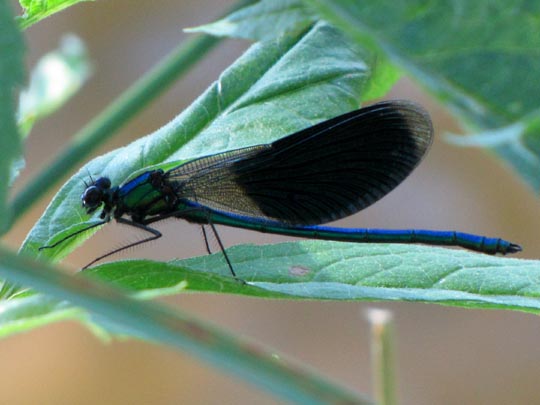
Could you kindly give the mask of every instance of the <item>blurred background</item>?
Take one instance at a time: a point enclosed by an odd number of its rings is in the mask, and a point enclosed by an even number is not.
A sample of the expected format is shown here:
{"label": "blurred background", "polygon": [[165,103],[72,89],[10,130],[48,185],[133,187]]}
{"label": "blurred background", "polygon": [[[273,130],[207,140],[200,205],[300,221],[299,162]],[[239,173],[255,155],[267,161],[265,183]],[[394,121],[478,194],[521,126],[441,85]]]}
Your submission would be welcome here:
{"label": "blurred background", "polygon": [[[404,303],[334,303],[273,301],[222,295],[184,294],[162,300],[168,304],[270,347],[288,357],[310,365],[324,375],[355,390],[370,393],[369,326],[365,319],[366,308],[390,308],[396,323],[399,398],[402,404],[499,404],[540,402],[540,348],[540,324],[534,316],[517,312],[468,310],[432,305]],[[276,399],[183,353],[168,348],[137,341],[103,343],[78,323],[58,323],[0,341],[0,403],[81,404],[105,403],[266,404],[278,403]],[[125,89],[188,36],[181,29],[215,20],[233,1],[167,0],[134,3],[128,0],[87,3],[76,6],[26,30],[29,68],[45,53],[56,48],[62,35],[70,31],[84,39],[94,64],[94,76],[74,98],[55,115],[35,125],[26,148],[28,166],[16,186],[20,187],[66,144],[71,136]],[[403,79],[388,97],[418,100],[432,114],[437,136],[433,149],[413,175],[382,201],[338,225],[364,227],[453,229],[505,238],[525,246],[521,258],[538,258],[540,251],[536,238],[540,227],[540,206],[535,195],[496,158],[482,150],[458,148],[445,143],[442,136],[446,131],[460,132],[459,126],[445,110],[411,82]],[[101,147],[99,154],[121,146],[164,125],[191,103],[248,46],[248,42],[228,40],[224,42],[190,73],[122,130],[114,140]],[[199,228],[173,220],[159,225],[165,237],[152,245],[126,253],[123,257],[149,257],[163,260],[205,253]],[[121,241],[129,241],[137,235],[131,230],[109,224],[64,263],[74,270]],[[16,250],[52,196],[52,192],[9,233],[7,243]],[[227,246],[245,242],[260,243],[287,239],[238,230],[221,229],[220,234]]]}

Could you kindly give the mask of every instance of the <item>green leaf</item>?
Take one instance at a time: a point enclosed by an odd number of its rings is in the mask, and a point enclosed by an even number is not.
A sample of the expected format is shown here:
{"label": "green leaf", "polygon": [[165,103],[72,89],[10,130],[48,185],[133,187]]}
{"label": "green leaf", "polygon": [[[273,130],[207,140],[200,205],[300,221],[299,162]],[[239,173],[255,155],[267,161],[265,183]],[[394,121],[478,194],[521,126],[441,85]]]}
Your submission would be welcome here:
{"label": "green leaf", "polygon": [[[303,30],[317,21],[316,17],[298,0],[262,0],[256,4],[243,8],[216,22],[184,30],[188,32],[199,32],[211,35],[262,41],[272,39],[284,35],[290,35]],[[372,75],[362,95],[362,100],[370,100],[385,96],[401,76],[400,71],[383,56],[377,54],[377,58],[371,57],[373,61]]]}
{"label": "green leaf", "polygon": [[91,67],[84,44],[77,36],[70,34],[63,37],[57,50],[52,51],[41,58],[32,72],[29,85],[20,95],[18,118],[20,130],[23,136],[27,135],[36,121],[54,112],[78,91],[91,74]]}
{"label": "green leaf", "polygon": [[395,84],[402,76],[402,72],[387,59],[381,55],[377,55],[374,59],[373,74],[362,96],[362,100],[370,100],[383,97],[390,91]]}
{"label": "green leaf", "polygon": [[[108,285],[85,278],[68,275],[45,265],[14,254],[0,247],[0,276],[20,285],[25,285],[52,296],[63,302],[57,302],[38,295],[0,302],[0,335],[21,331],[53,320],[66,319],[75,319],[87,322],[91,319],[128,335],[168,345],[186,352],[268,391],[272,394],[295,403],[315,404],[340,403],[366,404],[370,401],[322,379],[306,368],[291,364],[284,358],[261,346],[230,335],[215,327],[159,305],[130,299],[124,294]],[[88,312],[69,308],[64,300],[83,308]]]}
{"label": "green leaf", "polygon": [[262,0],[253,5],[241,9],[232,13],[226,17],[215,22],[192,28],[185,29],[186,32],[201,33],[217,36],[240,38],[259,41],[272,39],[284,34],[290,34],[302,31],[315,22],[315,16],[307,10],[301,1],[297,0]]}
{"label": "green leaf", "polygon": [[[296,36],[287,36],[272,42],[265,42],[254,45],[232,66],[197,100],[183,113],[155,133],[91,161],[63,186],[26,239],[22,251],[36,253],[39,248],[70,234],[70,227],[76,227],[89,220],[80,206],[80,196],[90,173],[94,178],[103,175],[109,176],[114,184],[119,184],[136,171],[149,166],[186,159],[255,144],[266,143],[320,121],[357,108],[364,87],[368,81],[370,72],[362,50],[353,46],[335,30],[326,24],[317,24],[308,31]],[[56,248],[42,251],[42,256],[61,258],[74,248],[75,244],[63,243]]]}
{"label": "green leaf", "polygon": [[[359,43],[366,45],[370,44],[384,54],[396,65],[401,67],[439,98],[473,127],[475,132],[517,124],[522,118],[535,114],[540,103],[540,2],[527,0],[490,0],[441,2],[374,0],[361,1],[351,0],[303,0],[317,10],[323,18],[327,19],[347,33]],[[540,190],[540,151],[519,138],[496,147],[495,151],[517,170],[535,189]],[[540,139],[540,131],[533,134],[535,139]]]}
{"label": "green leaf", "polygon": [[25,29],[34,24],[53,14],[61,11],[68,7],[84,1],[94,1],[92,0],[18,0],[25,13],[17,19],[21,28]]}
{"label": "green leaf", "polygon": [[15,165],[20,162],[22,150],[20,138],[17,129],[15,117],[15,96],[17,88],[22,84],[24,76],[24,44],[20,33],[15,23],[9,6],[7,2],[0,2],[0,124],[0,131],[2,138],[2,146],[0,150],[0,178],[4,179],[0,183],[0,234],[6,230],[10,215],[6,204],[9,182],[15,169]]}
{"label": "green leaf", "polygon": [[412,245],[367,244],[318,241],[302,241],[261,246],[249,245],[234,246],[227,251],[238,277],[250,283],[244,286],[233,279],[221,253],[165,263],[146,260],[135,260],[107,263],[85,271],[85,275],[97,276],[129,290],[167,294],[182,283],[182,289],[240,294],[249,296],[296,299],[409,301],[440,304],[470,308],[490,308],[536,312],[540,311],[540,261],[504,258],[460,250]]}

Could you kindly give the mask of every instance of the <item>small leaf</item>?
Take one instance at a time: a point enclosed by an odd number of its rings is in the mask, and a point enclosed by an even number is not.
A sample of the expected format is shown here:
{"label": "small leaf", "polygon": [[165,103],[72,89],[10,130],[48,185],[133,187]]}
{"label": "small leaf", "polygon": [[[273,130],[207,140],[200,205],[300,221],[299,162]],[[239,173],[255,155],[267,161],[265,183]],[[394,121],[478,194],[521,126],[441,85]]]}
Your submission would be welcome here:
{"label": "small leaf", "polygon": [[19,0],[20,5],[24,10],[24,14],[17,19],[21,28],[25,29],[32,25],[53,14],[61,11],[68,7],[84,1],[94,1],[92,0]]}
{"label": "small leaf", "polygon": [[4,337],[16,333],[24,332],[44,325],[63,320],[79,317],[84,318],[84,312],[80,309],[75,308],[67,303],[46,297],[40,294],[0,302],[0,337]]}
{"label": "small leaf", "polygon": [[455,145],[462,146],[494,148],[502,156],[509,161],[513,162],[513,166],[521,175],[528,184],[538,193],[540,192],[540,112],[534,112],[513,124],[492,130],[488,130],[466,136],[451,134],[446,136],[447,141]]}
{"label": "small leaf", "polygon": [[[79,38],[73,35],[67,35],[62,40],[59,49],[49,53],[42,58],[32,72],[29,86],[20,93],[18,115],[18,124],[21,137],[26,138],[36,121],[51,114],[59,108],[72,96],[77,92],[90,75],[90,66],[84,45]],[[10,186],[14,182],[25,165],[25,160],[21,157],[12,164],[10,176]]]}
{"label": "small leaf", "polygon": [[84,44],[76,35],[70,34],[63,37],[58,49],[47,54],[41,58],[32,72],[29,86],[21,92],[19,103],[18,121],[21,132],[24,137],[28,134],[36,120],[40,119],[52,113],[62,106],[66,101],[76,93],[90,76],[91,68]]}
{"label": "small leaf", "polygon": [[401,71],[387,59],[381,55],[377,55],[374,61],[373,74],[362,96],[362,100],[370,100],[383,97],[389,92],[402,75]]}
{"label": "small leaf", "polygon": [[186,32],[194,32],[205,33],[210,35],[230,37],[261,41],[273,39],[281,35],[294,33],[302,31],[315,22],[315,18],[299,0],[262,0],[253,5],[248,6],[241,9],[218,21],[192,28],[185,29]]}
{"label": "small leaf", "polygon": [[525,133],[525,125],[522,123],[518,123],[493,130],[489,130],[466,136],[455,134],[447,134],[444,138],[450,143],[457,146],[480,147],[491,147],[500,146],[518,139]]}

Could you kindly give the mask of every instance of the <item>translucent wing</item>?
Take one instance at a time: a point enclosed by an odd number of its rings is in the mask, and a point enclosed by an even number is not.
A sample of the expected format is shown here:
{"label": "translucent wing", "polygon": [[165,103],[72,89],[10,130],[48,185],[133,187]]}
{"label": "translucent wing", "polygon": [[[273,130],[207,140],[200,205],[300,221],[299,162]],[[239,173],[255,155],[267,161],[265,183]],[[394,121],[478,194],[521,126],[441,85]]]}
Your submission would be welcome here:
{"label": "translucent wing", "polygon": [[311,225],[324,223],[348,216],[370,205],[388,193],[404,180],[419,163],[432,142],[433,130],[429,115],[418,105],[404,101],[387,101],[354,111],[305,129],[269,144],[240,149],[194,160],[167,173],[167,179],[181,197],[221,212],[229,212],[243,216],[277,221],[293,225]]}

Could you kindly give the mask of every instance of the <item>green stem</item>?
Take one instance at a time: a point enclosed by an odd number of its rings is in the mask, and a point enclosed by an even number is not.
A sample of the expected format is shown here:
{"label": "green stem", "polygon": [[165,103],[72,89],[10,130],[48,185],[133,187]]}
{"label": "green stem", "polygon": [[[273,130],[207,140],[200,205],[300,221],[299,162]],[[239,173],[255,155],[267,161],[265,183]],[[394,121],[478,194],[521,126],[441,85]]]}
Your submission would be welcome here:
{"label": "green stem", "polygon": [[129,298],[118,290],[102,282],[95,281],[90,277],[69,275],[46,265],[15,254],[0,246],[0,276],[18,284],[27,286],[60,300],[65,300],[76,306],[81,307],[98,316],[89,318],[82,314],[82,319],[99,319],[132,336],[157,342],[182,350],[207,362],[229,374],[233,374],[275,395],[293,403],[310,404],[370,404],[371,402],[321,378],[305,368],[294,365],[272,352],[258,345],[239,339],[200,321],[181,313],[147,301],[139,301]]}
{"label": "green stem", "polygon": [[374,394],[378,404],[385,405],[396,405],[396,392],[394,346],[394,331],[392,315],[390,311],[379,309],[370,309],[368,312],[368,318],[371,324],[371,351],[373,375],[374,387]]}
{"label": "green stem", "polygon": [[[10,225],[18,219],[54,185],[106,140],[117,130],[125,124],[166,89],[213,48],[222,39],[205,35],[195,37],[186,41],[122,94],[75,135],[72,141],[63,151],[59,153],[58,157],[29,182],[19,194],[15,196],[11,204],[12,215]],[[242,0],[226,13],[254,2],[252,0]]]}

